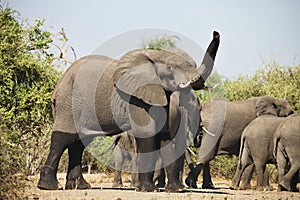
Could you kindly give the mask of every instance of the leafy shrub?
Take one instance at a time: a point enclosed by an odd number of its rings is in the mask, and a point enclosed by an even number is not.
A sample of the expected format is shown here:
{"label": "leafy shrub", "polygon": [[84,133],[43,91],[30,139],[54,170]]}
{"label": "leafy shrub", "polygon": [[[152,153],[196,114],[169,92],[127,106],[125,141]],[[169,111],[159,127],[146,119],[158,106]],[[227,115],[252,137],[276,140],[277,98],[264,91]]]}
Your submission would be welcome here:
{"label": "leafy shrub", "polygon": [[250,98],[256,96],[269,95],[278,98],[286,98],[296,111],[300,111],[300,103],[299,99],[300,95],[300,66],[288,67],[283,66],[279,66],[276,62],[271,62],[264,67],[260,69],[252,76],[241,76],[236,80],[229,80],[225,81],[224,86],[226,93],[227,99],[234,101],[242,100]]}
{"label": "leafy shrub", "polygon": [[21,19],[16,11],[10,8],[0,6],[0,25],[1,29],[0,34],[0,111],[2,116],[0,146],[1,150],[0,159],[1,163],[0,168],[0,186],[1,184],[0,196],[4,198],[21,198],[22,190],[25,183],[25,176],[36,173],[47,154],[50,132],[52,126],[51,105],[51,98],[52,92],[60,74],[57,70],[52,67],[53,55],[47,53],[49,45],[52,41],[50,32],[43,30],[43,21],[37,20],[31,25]]}
{"label": "leafy shrub", "polygon": [[149,41],[143,41],[142,44],[142,48],[146,49],[159,50],[167,49],[172,48],[176,48],[176,41],[181,39],[178,38],[180,37],[174,36],[169,36],[165,35],[160,37],[157,36],[156,38]]}

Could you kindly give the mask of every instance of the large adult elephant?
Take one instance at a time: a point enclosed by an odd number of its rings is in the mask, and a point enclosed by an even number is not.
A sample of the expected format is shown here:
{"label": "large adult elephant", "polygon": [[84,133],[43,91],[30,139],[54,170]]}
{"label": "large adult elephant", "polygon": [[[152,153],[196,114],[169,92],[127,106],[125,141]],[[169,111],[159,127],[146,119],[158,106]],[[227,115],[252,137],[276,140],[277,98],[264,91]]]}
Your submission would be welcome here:
{"label": "large adult elephant", "polygon": [[[188,186],[197,188],[197,179],[202,169],[203,169],[203,188],[214,188],[210,174],[209,163],[215,156],[223,154],[235,155],[238,156],[240,147],[240,141],[242,133],[246,126],[257,117],[263,115],[272,115],[282,117],[286,117],[294,112],[287,100],[283,99],[278,99],[268,96],[263,96],[261,97],[254,97],[243,101],[233,102],[222,99],[214,99],[204,104],[203,103],[201,114],[202,124],[205,130],[201,142],[201,146],[198,150],[198,161],[196,167],[189,174],[185,181]],[[254,169],[252,165],[245,170],[242,180],[241,188],[245,189],[251,187],[250,185],[251,175]]]}
{"label": "large adult elephant", "polygon": [[273,154],[277,161],[278,173],[278,184],[279,182],[278,188],[279,190],[298,191],[297,187],[297,183],[300,179],[299,173],[300,167],[300,153],[299,155],[300,149],[300,114],[295,114],[290,116],[283,122],[279,126],[276,131],[274,139],[274,147]]}
{"label": "large adult elephant", "polygon": [[[152,181],[158,149],[157,144],[161,141],[166,141],[166,145],[161,149],[164,162],[168,164],[166,168],[168,180],[165,190],[171,192],[181,190],[184,186],[179,179],[179,172],[182,165],[182,156],[177,156],[185,151],[182,138],[186,134],[177,131],[176,135],[171,135],[169,125],[169,103],[171,94],[177,90],[180,94],[180,104],[188,117],[193,116],[195,124],[199,123],[200,118],[199,113],[191,113],[189,107],[190,96],[194,96],[194,90],[198,90],[204,87],[204,82],[211,73],[219,44],[220,36],[218,32],[214,32],[212,40],[205,54],[201,66],[197,69],[194,60],[181,49],[161,50],[134,50],[127,53],[117,61],[101,55],[93,55],[85,57],[77,61],[67,70],[58,83],[53,95],[54,124],[49,155],[44,166],[41,170],[38,187],[42,189],[58,189],[58,182],[56,176],[59,161],[64,150],[68,147],[69,155],[69,162],[66,185],[66,189],[83,189],[91,187],[83,178],[81,162],[83,150],[94,136],[111,136],[131,129],[136,139],[139,156],[139,184],[137,189],[141,191],[153,191],[157,189]],[[194,125],[192,132],[196,134],[199,125]],[[180,119],[180,126],[184,126],[186,119]],[[178,128],[182,131],[186,128]]]}

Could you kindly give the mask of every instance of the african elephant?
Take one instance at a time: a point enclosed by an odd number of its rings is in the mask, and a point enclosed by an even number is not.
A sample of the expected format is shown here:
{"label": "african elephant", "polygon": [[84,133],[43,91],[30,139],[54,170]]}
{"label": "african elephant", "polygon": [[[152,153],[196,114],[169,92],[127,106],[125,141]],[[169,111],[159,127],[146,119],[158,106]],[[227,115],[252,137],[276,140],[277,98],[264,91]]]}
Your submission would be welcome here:
{"label": "african elephant", "polygon": [[278,183],[279,181],[278,189],[281,190],[298,191],[296,186],[299,178],[300,162],[300,114],[295,114],[290,116],[283,122],[279,126],[276,131],[274,139],[274,156],[277,160],[278,174],[279,172]]}
{"label": "african elephant", "polygon": [[[178,120],[180,127],[175,135],[171,133],[168,125],[173,119],[169,116],[171,94],[176,91],[180,93],[180,105],[186,114],[184,116],[195,117],[192,121],[196,124],[200,121],[200,113],[190,113],[190,97],[195,95],[194,90],[199,90],[204,87],[204,83],[212,70],[220,39],[219,33],[214,31],[212,40],[205,53],[201,66],[197,69],[195,62],[187,53],[180,49],[156,50],[148,50],[142,49],[130,51],[117,60],[100,55],[91,55],[80,59],[73,63],[61,78],[56,87],[52,98],[54,117],[54,123],[52,132],[50,150],[45,165],[41,170],[38,185],[39,189],[58,189],[58,182],[56,176],[59,161],[64,150],[68,148],[69,154],[69,163],[67,175],[66,189],[83,189],[91,187],[83,178],[81,165],[82,153],[86,145],[90,143],[94,136],[111,136],[131,129],[136,139],[139,156],[139,183],[137,187],[138,191],[153,191],[157,189],[153,182],[153,171],[158,155],[157,150],[161,151],[166,168],[168,181],[166,185],[166,192],[180,191],[184,186],[179,179],[179,172],[182,165],[182,156],[177,156],[184,153],[186,148],[181,139],[185,135],[184,131],[187,119]],[[199,126],[195,124],[192,131],[195,136]],[[162,147],[158,146],[162,142],[166,142]]]}
{"label": "african elephant", "polygon": [[[262,96],[260,97],[254,97],[243,101],[233,102],[222,99],[214,99],[202,105],[201,115],[203,128],[204,126],[203,136],[201,140],[201,146],[198,150],[198,163],[194,169],[189,174],[185,181],[188,186],[195,188],[197,187],[196,183],[199,175],[203,167],[203,188],[214,188],[210,174],[209,163],[215,156],[223,154],[235,155],[238,156],[239,152],[241,135],[246,126],[258,116],[265,115],[271,115],[283,117],[287,116],[293,113],[293,110],[290,104],[284,99],[278,99],[268,96]],[[250,185],[251,175],[254,169],[253,167],[249,166],[244,173],[242,179],[244,184],[240,187],[245,189],[251,187]]]}
{"label": "african elephant", "polygon": [[123,186],[122,181],[122,177],[121,175],[123,163],[124,163],[125,159],[132,161],[131,176],[131,182],[130,187],[135,187],[138,182],[138,171],[137,169],[138,163],[136,142],[134,136],[129,133],[125,132],[116,136],[115,140],[114,141],[114,159],[115,163],[114,174],[114,181],[113,186],[114,188],[118,188]]}
{"label": "african elephant", "polygon": [[240,178],[243,172],[248,165],[254,163],[256,169],[257,175],[257,184],[256,189],[259,190],[267,189],[270,187],[268,179],[268,173],[266,169],[266,163],[276,164],[276,161],[273,155],[273,151],[274,145],[273,141],[274,135],[276,129],[285,118],[269,115],[265,115],[257,118],[250,123],[244,130],[241,137],[241,144],[239,156],[239,163],[237,167],[236,172],[232,181],[231,188],[234,189],[238,189]]}

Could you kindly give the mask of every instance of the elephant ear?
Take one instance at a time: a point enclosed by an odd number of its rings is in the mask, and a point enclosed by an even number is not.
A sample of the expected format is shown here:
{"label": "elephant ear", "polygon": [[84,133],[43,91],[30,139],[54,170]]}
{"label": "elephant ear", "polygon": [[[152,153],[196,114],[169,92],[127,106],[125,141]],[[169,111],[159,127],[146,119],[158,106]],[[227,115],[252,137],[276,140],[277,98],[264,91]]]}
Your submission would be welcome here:
{"label": "elephant ear", "polygon": [[272,115],[277,116],[277,106],[275,102],[276,99],[272,98],[274,97],[266,96],[262,96],[264,97],[260,97],[256,104],[255,108],[256,114],[257,117],[263,115]]}
{"label": "elephant ear", "polygon": [[160,80],[156,72],[155,62],[151,60],[147,54],[144,50],[136,50],[128,53],[121,58],[114,74],[113,75],[113,79],[115,87],[127,94],[135,97],[150,105],[160,106],[164,106],[168,104],[166,94],[164,89],[160,83]]}

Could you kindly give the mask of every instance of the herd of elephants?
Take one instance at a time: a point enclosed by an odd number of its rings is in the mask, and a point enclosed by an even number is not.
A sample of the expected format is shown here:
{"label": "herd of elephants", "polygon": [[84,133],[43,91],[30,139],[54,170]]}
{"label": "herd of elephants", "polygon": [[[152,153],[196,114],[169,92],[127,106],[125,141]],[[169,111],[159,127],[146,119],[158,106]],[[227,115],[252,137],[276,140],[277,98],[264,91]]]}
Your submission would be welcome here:
{"label": "herd of elephants", "polygon": [[[257,190],[269,188],[268,173],[265,167],[267,163],[276,163],[278,170],[278,190],[296,191],[299,177],[300,161],[300,114],[295,114],[287,100],[265,96],[255,97],[239,102],[233,102],[220,98],[209,101],[201,105],[195,91],[206,88],[205,81],[211,73],[220,42],[220,34],[214,30],[212,40],[207,49],[201,64],[198,68],[195,62],[184,50],[178,48],[162,50],[137,49],[128,52],[119,59],[114,59],[100,55],[92,55],[81,58],[71,65],[57,84],[52,97],[52,107],[54,119],[50,149],[47,159],[41,170],[37,188],[51,190],[59,189],[57,177],[58,164],[64,151],[68,149],[69,161],[65,189],[87,189],[91,187],[82,174],[82,155],[85,148],[95,136],[115,136],[114,145],[115,168],[114,187],[122,187],[121,172],[124,159],[128,157],[133,160],[132,171],[132,185],[139,191],[154,191],[163,186],[167,192],[176,192],[181,191],[186,187],[197,188],[197,181],[199,174],[203,170],[203,188],[214,188],[210,173],[209,162],[216,156],[221,154],[238,155],[239,159],[237,169],[232,181],[231,189],[251,189],[250,181],[255,168],[257,173]],[[189,146],[193,144],[197,149],[197,163],[192,163]],[[184,160],[188,162],[189,172],[183,183],[182,176],[184,165]]]}

